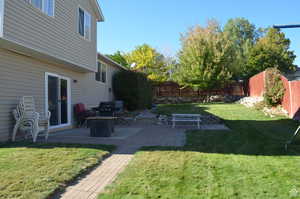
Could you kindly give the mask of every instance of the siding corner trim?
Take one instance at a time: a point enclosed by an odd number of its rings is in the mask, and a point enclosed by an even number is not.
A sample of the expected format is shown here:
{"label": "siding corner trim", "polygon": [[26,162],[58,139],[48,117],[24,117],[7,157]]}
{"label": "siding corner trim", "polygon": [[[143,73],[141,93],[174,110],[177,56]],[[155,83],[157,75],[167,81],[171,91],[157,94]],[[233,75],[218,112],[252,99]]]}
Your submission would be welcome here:
{"label": "siding corner trim", "polygon": [[4,16],[4,8],[5,0],[0,0],[0,37],[3,37],[3,30]]}

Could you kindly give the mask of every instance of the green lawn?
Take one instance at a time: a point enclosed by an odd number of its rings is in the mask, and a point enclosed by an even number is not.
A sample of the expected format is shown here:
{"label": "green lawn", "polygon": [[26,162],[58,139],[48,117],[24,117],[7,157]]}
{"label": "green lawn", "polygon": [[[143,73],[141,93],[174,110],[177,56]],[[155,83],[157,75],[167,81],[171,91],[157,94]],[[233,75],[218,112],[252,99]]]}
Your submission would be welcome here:
{"label": "green lawn", "polygon": [[296,122],[283,117],[271,118],[267,117],[261,112],[235,104],[218,104],[204,105],[190,104],[188,105],[167,105],[158,107],[161,113],[170,113],[174,112],[189,113],[189,110],[211,113],[222,118],[231,131],[191,131],[187,133],[187,146],[180,148],[152,147],[144,149],[137,153],[134,159],[126,170],[122,173],[114,184],[108,188],[107,192],[99,197],[103,199],[203,199],[233,199],[249,199],[300,198],[300,146],[291,146],[288,152],[284,152],[284,143],[291,135],[297,126]]}
{"label": "green lawn", "polygon": [[113,148],[112,146],[90,145],[84,145],[48,144],[41,144],[20,143],[12,145],[13,144],[0,145],[0,199],[37,199],[48,198],[55,190],[63,189],[66,183],[70,181],[83,172],[96,165],[102,160],[103,156],[107,155]]}

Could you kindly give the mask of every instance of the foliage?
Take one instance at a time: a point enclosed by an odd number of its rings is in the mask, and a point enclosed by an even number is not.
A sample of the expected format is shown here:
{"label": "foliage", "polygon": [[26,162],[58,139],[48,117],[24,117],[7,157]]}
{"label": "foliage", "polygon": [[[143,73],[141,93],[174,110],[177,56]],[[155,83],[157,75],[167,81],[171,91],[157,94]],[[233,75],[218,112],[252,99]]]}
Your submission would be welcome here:
{"label": "foliage", "polygon": [[263,110],[266,106],[266,105],[265,101],[261,101],[255,104],[254,105],[254,109],[259,111]]}
{"label": "foliage", "polygon": [[259,30],[256,30],[256,29],[255,25],[250,23],[247,19],[243,18],[234,18],[236,19],[232,19],[228,20],[228,21],[224,27],[224,32],[229,40],[233,42],[235,53],[235,57],[234,62],[231,66],[231,69],[230,69],[233,74],[233,78],[236,79],[244,79],[247,75],[247,64],[249,56],[249,53],[259,36]]}
{"label": "foliage", "polygon": [[146,72],[152,68],[156,67],[157,61],[159,60],[160,54],[157,53],[156,50],[147,44],[143,44],[143,45],[138,46],[131,52],[126,55],[126,58],[129,64],[133,66],[132,67],[134,70]]}
{"label": "foliage", "polygon": [[139,46],[138,46],[131,52],[126,55],[126,59],[129,64],[132,68],[131,67],[132,70],[144,73],[148,76],[148,78],[154,81],[161,82],[162,82],[167,80],[167,76],[168,68],[165,63],[165,57],[156,50],[149,45],[148,44],[144,44]]}
{"label": "foliage", "polygon": [[43,144],[21,143],[14,144],[0,144],[0,199],[34,199],[49,198],[57,190],[61,190],[65,187],[67,183],[73,180],[80,175],[101,162],[104,156],[108,155],[109,151],[111,151],[115,148],[111,146],[99,145],[62,144]]}
{"label": "foliage", "polygon": [[271,106],[275,106],[281,103],[282,100],[285,92],[285,89],[283,83],[281,79],[281,75],[280,71],[276,68],[269,68],[266,70],[265,79],[265,84],[264,100],[267,105]]}
{"label": "foliage", "polygon": [[164,61],[166,66],[167,72],[167,80],[170,81],[174,81],[174,74],[177,70],[179,66],[179,63],[178,63],[176,58],[174,57],[168,56],[170,57],[165,57]]}
{"label": "foliage", "polygon": [[[299,147],[290,147],[288,152],[284,151],[283,143],[291,136],[298,124],[292,120],[281,117],[270,118],[259,111],[247,108],[238,104],[186,104],[186,114],[190,110],[199,109],[209,112],[223,119],[231,131],[191,131],[187,132],[186,147],[157,147],[145,148],[135,155],[133,162],[129,165],[112,186],[98,198],[104,199],[143,198],[163,199],[178,198],[194,199],[198,198],[235,199],[250,199],[291,198],[291,191],[299,182],[298,164],[300,160],[300,155]],[[173,107],[173,113],[177,113],[177,105],[163,105]],[[184,105],[178,105],[182,110]]]}
{"label": "foliage", "polygon": [[135,110],[140,109],[151,108],[152,102],[152,88],[151,83],[147,78],[145,74],[139,72],[127,71],[123,70],[125,71],[120,71],[116,73],[113,77],[113,88],[116,99],[124,101],[126,107],[130,110]]}
{"label": "foliage", "polygon": [[232,19],[229,19],[225,26],[224,27],[224,32],[228,32],[226,33],[230,34],[229,39],[230,39],[236,43],[236,45],[240,47],[241,46],[247,41],[249,41],[253,44],[255,43],[258,36],[258,33],[254,24],[251,24],[247,19],[243,18],[236,18]]}
{"label": "foliage", "polygon": [[280,71],[285,72],[295,71],[296,67],[293,63],[296,57],[294,54],[294,52],[289,50],[290,44],[290,39],[285,38],[285,34],[276,29],[270,28],[265,36],[259,39],[250,52],[249,59],[247,65],[247,76],[250,77],[255,74],[265,70],[266,69],[272,67],[277,67]]}
{"label": "foliage", "polygon": [[174,78],[180,85],[187,86],[197,89],[209,89],[222,87],[230,81],[232,74],[230,71],[230,67],[234,60],[234,46],[231,41],[228,40],[223,32],[222,32],[218,23],[214,21],[209,21],[207,27],[196,26],[182,36],[181,40],[182,44],[182,48],[179,54],[179,66],[175,73]]}
{"label": "foliage", "polygon": [[129,68],[129,65],[124,55],[119,51],[117,51],[117,52],[111,55],[107,55],[108,57],[117,63],[125,67]]}

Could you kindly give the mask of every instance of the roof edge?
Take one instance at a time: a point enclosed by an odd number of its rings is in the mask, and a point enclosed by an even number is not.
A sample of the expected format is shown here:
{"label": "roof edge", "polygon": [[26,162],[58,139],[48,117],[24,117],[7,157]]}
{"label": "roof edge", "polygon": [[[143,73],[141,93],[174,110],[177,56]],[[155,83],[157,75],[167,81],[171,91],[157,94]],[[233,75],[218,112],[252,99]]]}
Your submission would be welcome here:
{"label": "roof edge", "polygon": [[98,21],[99,22],[104,22],[105,19],[100,5],[98,1],[99,0],[91,0],[91,1],[97,9],[95,11],[97,15]]}
{"label": "roof edge", "polygon": [[129,70],[127,68],[116,62],[107,56],[104,55],[100,53],[98,53],[98,59],[103,60],[110,62],[115,65],[115,66],[120,68],[124,70]]}

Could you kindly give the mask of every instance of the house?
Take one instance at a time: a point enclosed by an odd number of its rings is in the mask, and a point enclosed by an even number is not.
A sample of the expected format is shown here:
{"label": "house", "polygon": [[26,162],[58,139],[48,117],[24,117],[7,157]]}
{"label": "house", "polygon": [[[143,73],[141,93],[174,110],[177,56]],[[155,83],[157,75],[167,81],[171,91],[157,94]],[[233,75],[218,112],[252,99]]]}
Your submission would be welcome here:
{"label": "house", "polygon": [[[300,120],[300,71],[298,68],[297,71],[293,73],[281,75],[281,79],[283,83],[285,90],[284,96],[282,101],[281,104],[284,109],[288,112],[289,117],[295,119]],[[265,89],[265,81],[266,71],[264,71],[260,73],[256,75],[255,75],[249,79],[249,84],[248,88],[250,97],[263,97],[263,96]]]}
{"label": "house", "polygon": [[51,130],[55,131],[72,127],[74,123],[73,104],[83,103],[90,107],[98,106],[99,102],[113,99],[111,80],[114,72],[123,68],[108,58],[97,53],[97,23],[105,20],[97,0],[0,0],[0,141],[9,140],[14,122],[11,112],[16,106],[22,96],[34,96],[37,110],[44,116],[47,110],[51,110]]}

